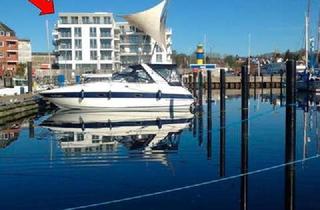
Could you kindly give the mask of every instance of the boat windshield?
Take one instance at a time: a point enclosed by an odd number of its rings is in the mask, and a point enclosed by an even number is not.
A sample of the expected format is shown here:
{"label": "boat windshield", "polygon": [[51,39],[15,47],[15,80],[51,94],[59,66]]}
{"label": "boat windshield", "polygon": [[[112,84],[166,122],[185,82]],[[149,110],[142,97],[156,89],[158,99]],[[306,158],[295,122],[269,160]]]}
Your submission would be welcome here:
{"label": "boat windshield", "polygon": [[181,78],[176,68],[167,68],[163,67],[165,68],[158,68],[154,70],[161,76],[161,77],[167,81],[169,85],[174,86],[182,86]]}
{"label": "boat windshield", "polygon": [[83,82],[86,83],[98,82],[102,82],[111,80],[111,76],[113,75],[86,75],[84,76],[83,77]]}
{"label": "boat windshield", "polygon": [[121,72],[120,72],[113,74],[112,79],[114,81],[121,81],[131,83],[154,83],[153,79],[152,79],[144,69],[135,69],[130,68],[126,69]]}

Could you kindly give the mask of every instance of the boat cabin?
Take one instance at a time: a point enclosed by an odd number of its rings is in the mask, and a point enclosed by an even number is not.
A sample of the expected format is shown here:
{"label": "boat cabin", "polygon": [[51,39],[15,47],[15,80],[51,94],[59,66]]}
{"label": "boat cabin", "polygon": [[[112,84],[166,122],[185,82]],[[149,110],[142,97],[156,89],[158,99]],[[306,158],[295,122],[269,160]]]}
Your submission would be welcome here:
{"label": "boat cabin", "polygon": [[178,73],[177,66],[175,65],[167,64],[169,65],[163,64],[140,64],[142,65],[137,65],[131,66],[121,72],[120,72],[113,74],[112,79],[114,81],[121,81],[131,83],[158,83],[165,82],[169,84],[171,86],[182,86],[181,77],[182,76]]}

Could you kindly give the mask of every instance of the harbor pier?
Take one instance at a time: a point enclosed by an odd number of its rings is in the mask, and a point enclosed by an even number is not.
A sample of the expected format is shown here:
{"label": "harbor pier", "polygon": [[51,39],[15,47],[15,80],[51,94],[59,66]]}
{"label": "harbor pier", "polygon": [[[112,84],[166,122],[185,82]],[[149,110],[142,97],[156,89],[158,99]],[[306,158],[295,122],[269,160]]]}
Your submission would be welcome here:
{"label": "harbor pier", "polygon": [[[279,75],[263,75],[261,76],[250,76],[249,79],[249,88],[279,88],[283,86],[281,85],[285,80],[286,79]],[[228,89],[241,89],[241,77],[239,76],[227,76],[226,74],[225,84],[225,88]],[[184,83],[190,89],[194,89],[194,86],[198,88],[199,87],[199,83],[197,80],[193,80],[194,76],[195,75],[191,76],[188,76],[184,77]],[[220,88],[220,78],[215,76],[212,76],[211,81],[212,81],[211,88],[219,90]],[[207,89],[207,76],[203,77],[203,82],[202,87],[206,89]],[[189,80],[192,79],[192,81]],[[193,87],[190,86],[193,85]]]}

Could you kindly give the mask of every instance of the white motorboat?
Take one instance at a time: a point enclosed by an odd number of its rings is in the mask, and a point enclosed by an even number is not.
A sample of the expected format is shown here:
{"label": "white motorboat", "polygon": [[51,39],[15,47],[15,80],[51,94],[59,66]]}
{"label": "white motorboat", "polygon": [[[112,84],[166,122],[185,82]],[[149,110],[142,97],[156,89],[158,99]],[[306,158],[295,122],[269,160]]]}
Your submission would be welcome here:
{"label": "white motorboat", "polygon": [[42,92],[41,95],[59,107],[66,109],[102,109],[111,111],[122,110],[130,111],[134,110],[151,111],[162,110],[167,111],[171,109],[176,111],[182,109],[184,110],[193,108],[194,100],[192,95],[183,85],[181,81],[175,65],[153,64],[142,64],[133,66],[128,69],[114,74],[111,81],[98,82],[83,84],[55,89]]}

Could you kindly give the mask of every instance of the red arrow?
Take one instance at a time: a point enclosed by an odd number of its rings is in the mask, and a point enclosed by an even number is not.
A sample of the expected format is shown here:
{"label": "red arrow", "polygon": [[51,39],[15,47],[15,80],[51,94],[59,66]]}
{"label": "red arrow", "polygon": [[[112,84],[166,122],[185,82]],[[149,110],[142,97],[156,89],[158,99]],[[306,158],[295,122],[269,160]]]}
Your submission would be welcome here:
{"label": "red arrow", "polygon": [[54,4],[53,0],[29,0],[29,2],[33,4],[35,6],[41,10],[40,16],[41,15],[46,15],[55,13]]}

